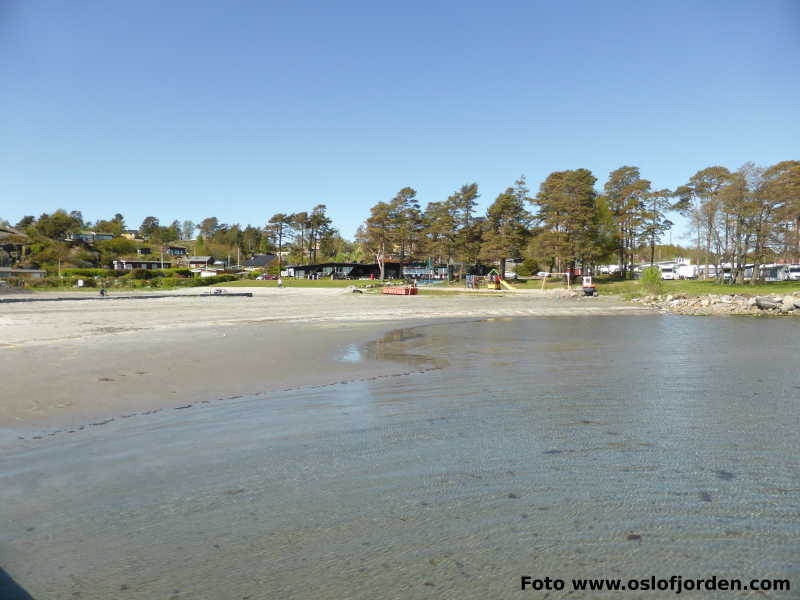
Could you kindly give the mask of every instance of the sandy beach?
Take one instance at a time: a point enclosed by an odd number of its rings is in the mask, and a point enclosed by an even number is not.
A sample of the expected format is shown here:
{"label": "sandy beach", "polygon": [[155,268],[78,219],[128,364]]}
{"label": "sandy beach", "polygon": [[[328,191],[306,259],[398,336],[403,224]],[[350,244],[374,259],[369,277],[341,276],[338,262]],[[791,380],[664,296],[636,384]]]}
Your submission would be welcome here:
{"label": "sandy beach", "polygon": [[[344,289],[275,288],[237,288],[229,291],[253,292],[253,297],[187,297],[198,290],[171,292],[169,298],[151,299],[45,302],[0,304],[0,376],[3,380],[0,427],[77,426],[91,420],[114,418],[138,411],[166,408],[243,395],[254,395],[301,385],[321,385],[388,373],[399,370],[396,361],[351,361],[352,352],[390,330],[429,320],[530,316],[645,314],[650,311],[608,296],[594,299],[570,298],[550,293],[482,294],[449,294],[406,297],[353,293]],[[87,298],[86,293],[58,293],[58,297]],[[51,298],[52,293],[29,296]]]}

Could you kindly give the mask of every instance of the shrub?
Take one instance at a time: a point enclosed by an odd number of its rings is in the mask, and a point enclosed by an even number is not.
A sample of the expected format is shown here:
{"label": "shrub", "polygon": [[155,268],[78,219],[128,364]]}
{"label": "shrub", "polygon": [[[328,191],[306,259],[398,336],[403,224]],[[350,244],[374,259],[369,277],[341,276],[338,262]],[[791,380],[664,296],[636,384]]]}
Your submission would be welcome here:
{"label": "shrub", "polygon": [[665,287],[663,282],[661,270],[658,267],[652,266],[642,270],[639,282],[640,286],[649,294],[654,295],[658,295],[664,292]]}
{"label": "shrub", "polygon": [[527,277],[532,275],[539,271],[539,266],[537,261],[531,258],[525,258],[522,263],[518,264],[516,270],[516,274],[521,277]]}
{"label": "shrub", "polygon": [[198,285],[215,285],[221,283],[238,280],[240,278],[236,275],[229,274],[225,275],[219,275],[202,278],[196,280]]}
{"label": "shrub", "polygon": [[70,276],[78,276],[83,278],[92,277],[98,277],[113,276],[115,272],[109,269],[95,268],[69,268],[62,270],[63,275]]}
{"label": "shrub", "polygon": [[159,275],[152,270],[146,269],[133,269],[130,276],[132,279],[141,280],[149,280],[155,277]]}

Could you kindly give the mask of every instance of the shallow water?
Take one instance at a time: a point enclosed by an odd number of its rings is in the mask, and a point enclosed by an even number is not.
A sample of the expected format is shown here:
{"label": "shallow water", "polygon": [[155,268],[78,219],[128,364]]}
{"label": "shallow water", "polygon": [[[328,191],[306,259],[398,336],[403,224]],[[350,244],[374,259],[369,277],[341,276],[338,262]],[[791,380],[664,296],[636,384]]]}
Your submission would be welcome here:
{"label": "shallow water", "polygon": [[[786,598],[800,590],[800,415],[799,324],[793,320],[653,316],[497,320],[432,325],[397,331],[364,347],[346,347],[343,361],[396,360],[399,374],[171,411],[46,439],[20,441],[0,458],[0,566],[35,598],[503,598],[519,595],[519,577],[694,577],[789,578],[795,588]],[[595,598],[619,596],[565,591],[532,597]],[[674,597],[674,593],[625,593],[624,598]]]}

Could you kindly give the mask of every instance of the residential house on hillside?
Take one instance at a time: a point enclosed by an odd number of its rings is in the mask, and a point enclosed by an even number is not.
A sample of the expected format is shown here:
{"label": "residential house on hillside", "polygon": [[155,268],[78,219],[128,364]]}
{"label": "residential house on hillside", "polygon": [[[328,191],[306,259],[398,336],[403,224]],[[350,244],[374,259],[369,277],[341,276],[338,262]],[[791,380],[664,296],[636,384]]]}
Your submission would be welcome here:
{"label": "residential house on hillside", "polygon": [[152,269],[171,268],[171,263],[165,261],[153,260],[123,259],[113,260],[113,268],[116,270]]}
{"label": "residential house on hillside", "polygon": [[190,256],[186,259],[190,268],[196,268],[207,267],[215,264],[215,260],[213,256]]}
{"label": "residential house on hillside", "polygon": [[64,239],[66,241],[81,241],[89,243],[93,243],[97,241],[105,241],[114,239],[114,235],[111,233],[88,231],[81,231],[79,232],[66,232]]}
{"label": "residential house on hillside", "polygon": [[172,256],[182,257],[187,255],[188,251],[186,247],[173,245],[168,245],[165,249],[166,253]]}
{"label": "residential house on hillside", "polygon": [[125,238],[132,241],[142,241],[144,238],[140,236],[138,230],[127,229],[122,232],[121,237]]}
{"label": "residential house on hillside", "polygon": [[24,233],[10,227],[0,226],[0,266],[10,266],[17,263],[24,257],[25,251],[25,247],[32,243],[31,238]]}
{"label": "residential house on hillside", "polygon": [[150,247],[141,247],[137,248],[137,254],[140,255],[149,255],[153,252],[152,251]]}

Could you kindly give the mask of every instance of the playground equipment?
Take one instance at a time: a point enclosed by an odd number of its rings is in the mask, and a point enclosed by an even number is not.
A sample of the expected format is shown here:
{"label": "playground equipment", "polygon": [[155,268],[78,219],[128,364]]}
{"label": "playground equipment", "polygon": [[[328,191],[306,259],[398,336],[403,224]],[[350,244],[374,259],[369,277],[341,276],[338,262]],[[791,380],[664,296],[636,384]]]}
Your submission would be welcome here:
{"label": "playground equipment", "polygon": [[558,273],[552,272],[550,273],[546,273],[542,279],[542,284],[541,289],[544,290],[546,282],[548,277],[555,275],[560,276],[566,276],[567,286],[567,290],[571,289],[570,288],[571,272]]}
{"label": "playground equipment", "polygon": [[493,269],[485,276],[469,275],[466,276],[466,287],[469,289],[479,289],[483,287],[493,290],[499,290],[502,288],[509,290],[515,290],[516,288],[503,279],[499,274],[497,270]]}
{"label": "playground equipment", "polygon": [[582,281],[582,289],[585,296],[598,296],[597,288],[593,282],[591,276],[583,276]]}

